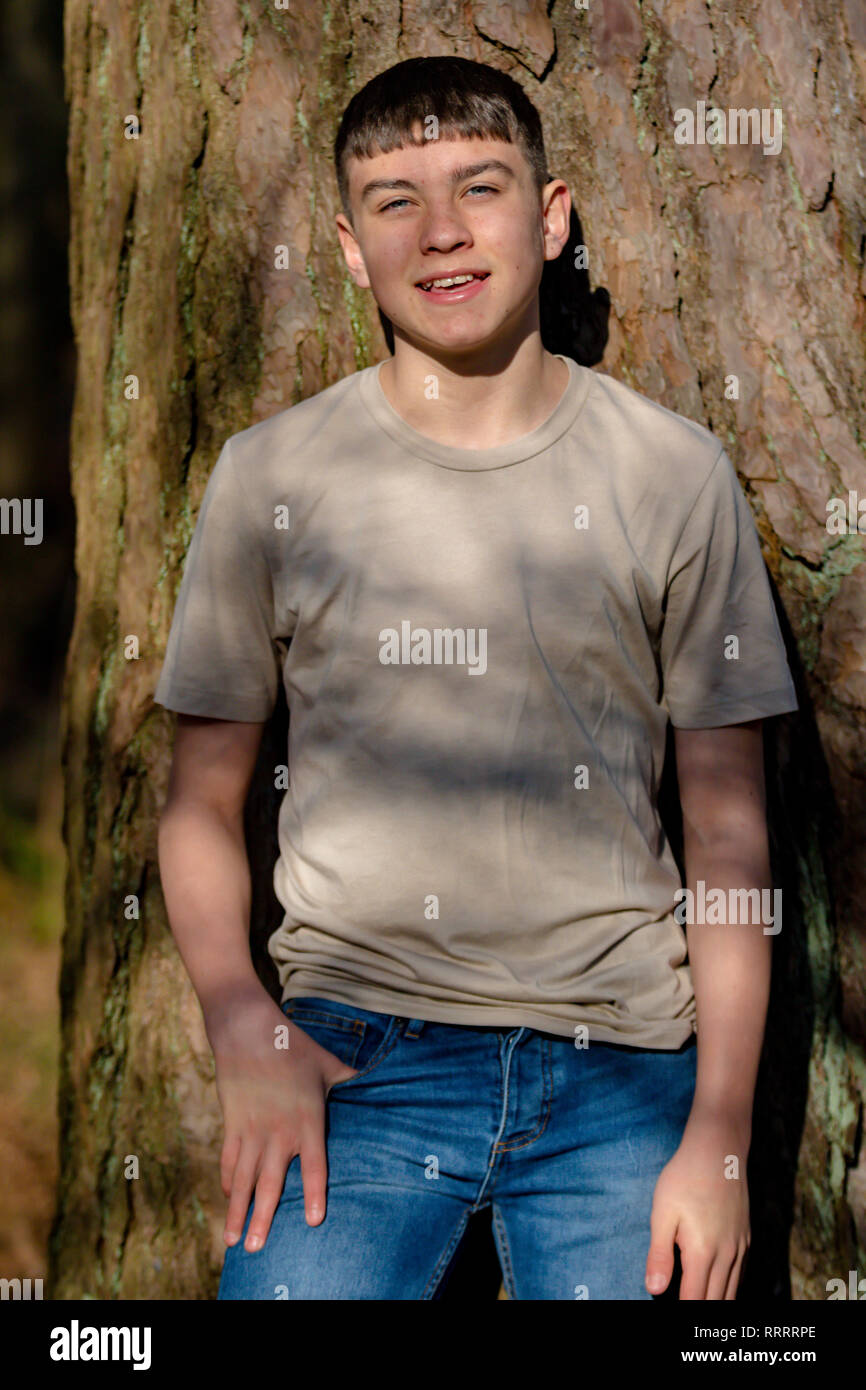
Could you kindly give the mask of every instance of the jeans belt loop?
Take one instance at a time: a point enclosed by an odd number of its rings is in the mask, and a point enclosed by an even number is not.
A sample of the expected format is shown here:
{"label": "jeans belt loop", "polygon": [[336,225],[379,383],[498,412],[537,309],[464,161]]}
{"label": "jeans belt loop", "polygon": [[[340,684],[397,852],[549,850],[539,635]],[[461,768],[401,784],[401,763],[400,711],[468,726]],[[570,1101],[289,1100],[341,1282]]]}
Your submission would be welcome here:
{"label": "jeans belt loop", "polygon": [[414,1038],[419,1037],[425,1025],[425,1020],[412,1019],[408,1022],[406,1028],[404,1036]]}

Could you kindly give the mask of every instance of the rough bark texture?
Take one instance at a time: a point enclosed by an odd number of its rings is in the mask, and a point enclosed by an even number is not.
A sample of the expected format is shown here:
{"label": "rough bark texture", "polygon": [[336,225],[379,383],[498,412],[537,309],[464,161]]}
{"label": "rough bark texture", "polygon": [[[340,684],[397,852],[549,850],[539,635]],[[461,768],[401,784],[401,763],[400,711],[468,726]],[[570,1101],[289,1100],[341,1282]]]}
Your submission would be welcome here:
{"label": "rough bark texture", "polygon": [[[345,273],[333,225],[337,198],[330,146],[344,102],[373,73],[404,57],[450,52],[499,65],[523,83],[543,116],[551,171],[568,179],[589,248],[591,281],[611,291],[610,338],[599,368],[711,428],[730,450],[750,497],[779,594],[803,710],[774,724],[766,745],[774,866],[785,900],[751,1162],[754,1245],[747,1286],[756,1297],[826,1298],[826,1280],[866,1269],[866,1151],[861,1143],[866,1070],[864,786],[866,573],[862,537],[826,533],[827,498],[866,493],[863,386],[866,21],[859,0],[704,4],[696,0],[591,0],[587,11],[565,1],[449,4],[250,5],[66,0],[72,307],[79,354],[72,446],[79,590],[64,692],[65,829],[70,865],[62,987],[61,1182],[52,1249],[53,1297],[212,1298],[221,1261],[220,1119],[202,1018],[167,927],[156,862],[155,820],[167,781],[172,720],[152,700],[185,553],[208,474],[224,438],[385,354],[374,302]],[[702,100],[720,107],[783,108],[784,149],[675,144],[673,112]],[[262,790],[251,801],[255,864],[264,881],[253,911],[256,952],[277,918],[270,888],[274,799]],[[283,708],[269,729],[260,767],[285,761]],[[274,246],[289,245],[289,269],[274,269]],[[140,118],[140,138],[124,138],[126,117]],[[739,400],[725,398],[727,375],[740,378]],[[129,373],[139,378],[139,399],[124,396]],[[139,1178],[124,1177],[128,1154],[139,1158]],[[138,659],[127,657],[128,636],[138,636]]]}

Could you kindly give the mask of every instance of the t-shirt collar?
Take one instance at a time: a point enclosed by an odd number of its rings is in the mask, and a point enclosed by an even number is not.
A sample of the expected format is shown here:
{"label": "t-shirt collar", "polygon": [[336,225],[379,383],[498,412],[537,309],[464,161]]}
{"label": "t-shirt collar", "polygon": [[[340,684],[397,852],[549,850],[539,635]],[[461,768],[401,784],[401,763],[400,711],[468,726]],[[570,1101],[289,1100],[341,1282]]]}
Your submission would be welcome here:
{"label": "t-shirt collar", "polygon": [[554,354],[567,364],[569,377],[564,393],[550,415],[529,433],[509,442],[485,449],[464,449],[435,441],[414,428],[396,411],[386,396],[379,381],[380,363],[360,371],[357,376],[361,399],[375,422],[394,440],[411,453],[445,467],[460,470],[483,470],[504,467],[529,458],[547,449],[569,429],[583,406],[591,385],[592,373],[564,354]]}

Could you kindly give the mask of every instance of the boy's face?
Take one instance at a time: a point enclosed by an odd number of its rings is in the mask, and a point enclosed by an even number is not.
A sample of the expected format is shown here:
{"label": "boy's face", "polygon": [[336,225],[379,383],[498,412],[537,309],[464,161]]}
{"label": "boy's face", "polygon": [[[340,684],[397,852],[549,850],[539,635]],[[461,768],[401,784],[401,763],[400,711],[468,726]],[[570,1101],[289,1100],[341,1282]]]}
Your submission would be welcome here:
{"label": "boy's face", "polygon": [[[353,224],[341,213],[337,215],[338,232],[350,272],[358,286],[371,289],[377,302],[394,326],[396,339],[406,338],[424,349],[460,355],[482,348],[515,344],[538,324],[538,290],[544,260],[556,258],[568,239],[571,202],[567,187],[560,179],[547,183],[539,196],[528,163],[519,145],[475,137],[468,139],[439,139],[348,162],[349,196]],[[485,277],[457,289],[429,293],[419,283],[465,271],[478,272]]]}

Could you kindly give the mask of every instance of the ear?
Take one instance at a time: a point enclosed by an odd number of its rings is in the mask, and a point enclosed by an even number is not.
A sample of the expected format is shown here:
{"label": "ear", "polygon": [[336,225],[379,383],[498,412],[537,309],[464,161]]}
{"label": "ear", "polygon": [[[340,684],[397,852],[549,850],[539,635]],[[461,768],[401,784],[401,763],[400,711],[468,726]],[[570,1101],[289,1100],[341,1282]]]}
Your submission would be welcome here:
{"label": "ear", "polygon": [[335,215],[335,221],[345,261],[355,283],[361,288],[370,288],[370,281],[359,245],[352,226],[345,214],[341,212]]}
{"label": "ear", "polygon": [[558,258],[569,239],[570,231],[571,198],[567,184],[562,179],[553,179],[544,186],[541,193],[545,257],[546,261]]}

